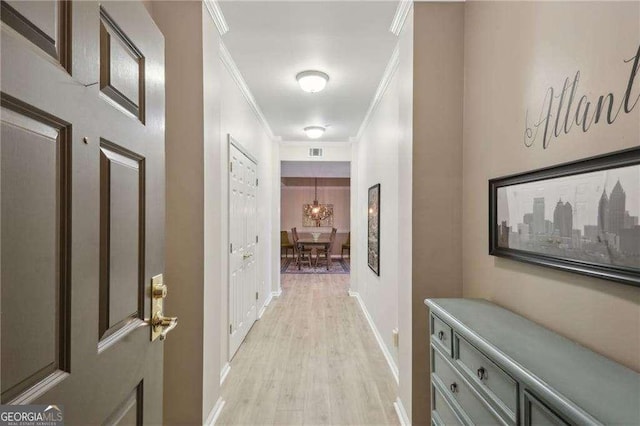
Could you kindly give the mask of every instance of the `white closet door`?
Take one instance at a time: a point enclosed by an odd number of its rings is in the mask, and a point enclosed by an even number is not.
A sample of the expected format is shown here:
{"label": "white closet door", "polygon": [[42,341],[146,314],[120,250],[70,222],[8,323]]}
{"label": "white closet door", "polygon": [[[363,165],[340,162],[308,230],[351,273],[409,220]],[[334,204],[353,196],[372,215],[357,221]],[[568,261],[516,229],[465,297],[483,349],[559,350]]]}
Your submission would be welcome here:
{"label": "white closet door", "polygon": [[229,358],[233,357],[253,324],[257,318],[256,296],[257,288],[256,269],[257,225],[256,191],[257,179],[257,164],[233,145],[230,143],[229,190],[229,239],[230,243],[229,298]]}

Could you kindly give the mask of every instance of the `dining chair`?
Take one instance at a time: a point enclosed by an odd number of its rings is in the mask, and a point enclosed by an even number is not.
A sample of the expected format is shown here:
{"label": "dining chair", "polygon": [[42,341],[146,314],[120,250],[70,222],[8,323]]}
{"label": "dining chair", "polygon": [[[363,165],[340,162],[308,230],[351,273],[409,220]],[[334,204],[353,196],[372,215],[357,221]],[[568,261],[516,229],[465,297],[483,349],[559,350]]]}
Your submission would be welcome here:
{"label": "dining chair", "polygon": [[329,245],[324,248],[319,248],[316,250],[316,254],[315,263],[317,267],[319,262],[322,257],[327,263],[327,269],[329,269],[331,265],[331,255],[335,242],[337,230],[336,228],[333,228],[331,233]]}
{"label": "dining chair", "polygon": [[288,236],[288,232],[285,230],[286,231],[281,231],[281,258],[282,256],[282,251],[284,248],[284,253],[285,257],[288,257],[288,250],[291,249],[293,253],[294,257],[295,255],[294,246],[290,241]]}
{"label": "dining chair", "polygon": [[341,251],[341,258],[344,259],[344,254],[345,250],[348,251],[350,258],[350,233],[349,231],[346,242],[342,244]]}
{"label": "dining chair", "polygon": [[299,269],[303,263],[307,263],[310,268],[312,266],[311,259],[311,249],[305,249],[299,242],[299,238],[295,228],[293,228],[292,233],[294,249],[294,256],[296,260],[296,264],[298,265]]}
{"label": "dining chair", "polygon": [[[297,231],[297,227],[293,227],[295,228],[292,228],[292,236],[295,235],[295,239],[298,240],[299,240],[299,235]],[[303,244],[302,246],[305,250],[309,250],[312,248],[307,247],[306,249]]]}

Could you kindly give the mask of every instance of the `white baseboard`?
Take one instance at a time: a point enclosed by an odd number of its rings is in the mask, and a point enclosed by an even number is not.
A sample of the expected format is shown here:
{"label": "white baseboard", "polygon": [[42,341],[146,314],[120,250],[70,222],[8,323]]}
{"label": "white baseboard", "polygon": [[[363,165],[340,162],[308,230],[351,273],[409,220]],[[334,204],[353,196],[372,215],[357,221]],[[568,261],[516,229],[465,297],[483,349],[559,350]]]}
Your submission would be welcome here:
{"label": "white baseboard", "polygon": [[266,300],[265,301],[264,306],[269,306],[274,296],[274,293],[272,292],[270,293],[269,293]]}
{"label": "white baseboard", "polygon": [[258,312],[257,316],[257,320],[260,320],[262,317],[267,307],[266,303]]}
{"label": "white baseboard", "polygon": [[229,363],[227,362],[222,368],[220,374],[220,383],[221,387],[222,385],[226,379],[231,369],[231,367]]}
{"label": "white baseboard", "polygon": [[261,319],[264,313],[271,302],[274,296],[273,292],[268,294],[267,298],[264,303],[262,307],[259,311],[257,317],[258,320]]}
{"label": "white baseboard", "polygon": [[211,426],[215,425],[216,422],[220,415],[225,404],[225,401],[220,397],[207,417],[207,418],[204,423],[205,426]]}
{"label": "white baseboard", "polygon": [[357,300],[367,320],[379,346],[382,351],[397,384],[399,383],[399,375],[398,368],[382,337],[377,328],[363,301],[358,292],[356,292],[349,290],[349,295]]}
{"label": "white baseboard", "polygon": [[266,309],[270,304],[275,296],[276,297],[277,297],[281,295],[281,290],[277,291],[279,292],[273,292],[269,293],[262,307],[259,311],[257,317],[259,319],[261,319]]}
{"label": "white baseboard", "polygon": [[410,426],[411,424],[409,418],[400,398],[398,396],[396,400],[393,404],[401,426]]}

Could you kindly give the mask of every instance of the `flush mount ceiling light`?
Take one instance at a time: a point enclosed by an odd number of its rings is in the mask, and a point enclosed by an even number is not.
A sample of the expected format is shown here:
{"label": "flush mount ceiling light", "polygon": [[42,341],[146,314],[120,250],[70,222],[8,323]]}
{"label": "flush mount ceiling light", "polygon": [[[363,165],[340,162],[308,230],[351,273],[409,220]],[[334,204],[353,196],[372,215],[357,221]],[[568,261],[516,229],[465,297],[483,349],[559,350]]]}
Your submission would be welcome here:
{"label": "flush mount ceiling light", "polygon": [[307,137],[311,139],[315,139],[319,138],[323,135],[325,131],[325,127],[319,126],[310,126],[304,128],[304,132],[306,133]]}
{"label": "flush mount ceiling light", "polygon": [[311,70],[307,71],[304,71],[297,74],[296,79],[302,89],[307,92],[314,93],[322,91],[325,87],[329,79],[329,75],[320,71]]}

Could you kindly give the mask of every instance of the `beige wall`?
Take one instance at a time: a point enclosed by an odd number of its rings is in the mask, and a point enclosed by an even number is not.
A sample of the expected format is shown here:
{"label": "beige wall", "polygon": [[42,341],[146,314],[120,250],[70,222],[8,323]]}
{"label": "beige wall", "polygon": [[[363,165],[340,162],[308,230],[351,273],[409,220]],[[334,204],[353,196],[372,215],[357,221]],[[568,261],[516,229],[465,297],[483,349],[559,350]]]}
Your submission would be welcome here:
{"label": "beige wall", "polygon": [[[596,123],[585,133],[577,127],[555,139],[544,150],[539,141],[528,149],[523,143],[526,109],[538,112],[547,88],[552,86],[559,91],[566,77],[572,78],[579,69],[581,73],[577,99],[585,93],[592,102],[600,95],[614,93],[616,108],[624,94],[632,64],[623,62],[635,55],[640,39],[640,2],[565,2],[472,2],[466,4],[465,60],[464,193],[463,240],[464,296],[485,298],[525,316],[635,370],[640,372],[640,289],[616,283],[488,256],[487,179],[525,171],[636,146],[640,143],[640,106],[627,115],[623,110],[613,124]],[[633,91],[636,97],[640,89],[640,81],[636,81]]]}
{"label": "beige wall", "polygon": [[259,310],[279,285],[271,280],[279,269],[277,261],[279,191],[276,176],[280,172],[277,145],[272,142],[220,58],[220,35],[202,2],[164,1],[146,5],[166,39],[166,165],[167,171],[166,280],[170,290],[166,307],[167,313],[178,316],[180,324],[165,343],[165,369],[164,417],[166,424],[202,424],[211,414],[220,396],[220,368],[228,361],[227,344],[227,279],[228,251],[227,176],[228,152],[227,133],[231,135],[258,160],[258,176],[261,186],[270,190],[258,191],[258,203],[264,209],[259,218],[258,231],[259,239],[257,276],[260,296],[258,303]]}
{"label": "beige wall", "polygon": [[[308,204],[313,202],[316,189],[312,186],[281,186],[281,230],[285,230],[290,231],[293,227],[297,227],[299,232],[310,232],[314,231],[325,232],[330,232],[332,227],[310,228],[303,227],[302,209],[304,204]],[[344,233],[349,231],[350,227],[350,186],[321,186],[319,185],[317,189],[317,196],[320,203],[325,204],[333,204],[334,218],[333,227],[338,229],[338,232]]]}
{"label": "beige wall", "polygon": [[[204,267],[203,313],[203,398],[202,415],[205,420],[209,418],[220,396],[220,364],[225,361],[220,355],[220,342],[228,336],[220,330],[223,320],[220,316],[225,300],[220,297],[224,284],[221,278],[220,270],[227,252],[220,244],[223,235],[228,231],[220,219],[220,201],[225,192],[220,183],[220,173],[227,170],[226,161],[222,165],[223,141],[220,137],[221,127],[221,79],[222,70],[219,64],[218,51],[221,37],[210,16],[203,6],[202,21],[203,54],[202,73],[203,96],[204,180]],[[186,163],[183,167],[189,167]]]}
{"label": "beige wall", "polygon": [[398,318],[399,342],[397,356],[399,374],[398,403],[409,418],[412,410],[412,353],[413,349],[412,336],[412,309],[405,308],[412,306],[412,245],[413,237],[412,233],[413,201],[413,94],[414,77],[413,70],[413,41],[414,15],[412,7],[406,19],[399,37],[398,45],[399,53],[399,61],[397,73],[398,83],[399,108],[398,145],[398,221],[397,225],[399,246],[398,251],[399,268],[398,273]]}
{"label": "beige wall", "polygon": [[[157,2],[152,7],[154,20],[165,36],[166,126],[166,263],[165,280],[169,290],[165,308],[167,314],[179,316],[179,326],[164,343],[164,424],[202,424],[204,407],[210,405],[203,400],[204,320],[204,188],[203,87],[202,4],[194,2]],[[211,395],[214,404],[218,395]]]}
{"label": "beige wall", "polygon": [[462,162],[464,15],[464,3],[414,3],[413,158],[413,222],[412,308],[413,312],[412,373],[413,377],[411,416],[413,425],[430,423],[430,407],[428,331],[427,309],[423,300],[435,297],[458,297],[462,295],[461,241],[462,199]]}
{"label": "beige wall", "polygon": [[[577,128],[553,141],[545,151],[539,144],[527,149],[522,143],[525,109],[538,107],[548,86],[560,87],[565,77],[581,70],[580,92],[592,97],[611,92],[620,100],[632,65],[622,62],[635,54],[640,38],[640,3],[535,3],[469,2],[465,3],[416,3],[400,38],[400,61],[395,84],[389,90],[396,95],[398,146],[394,161],[399,170],[392,179],[366,164],[377,154],[366,153],[352,161],[352,179],[359,179],[361,189],[383,179],[382,202],[387,205],[387,187],[397,190],[395,221],[396,249],[397,264],[405,262],[396,274],[395,316],[401,335],[397,360],[400,372],[399,395],[414,425],[429,422],[429,405],[426,297],[483,297],[522,314],[640,372],[640,289],[489,256],[487,252],[487,179],[639,145],[640,135],[640,106],[630,114],[621,113],[614,125],[596,124],[586,134]],[[167,279],[170,289],[166,312],[180,316],[180,325],[165,344],[165,422],[200,424],[219,396],[218,373],[226,358],[225,292],[226,266],[222,253],[226,253],[225,218],[214,201],[226,198],[226,148],[224,137],[228,131],[253,152],[270,171],[263,177],[273,192],[263,200],[270,210],[260,228],[272,239],[264,248],[276,252],[279,226],[268,227],[269,220],[278,225],[280,193],[277,177],[282,147],[266,148],[268,142],[237,87],[217,59],[217,34],[205,25],[202,4],[194,2],[158,2],[149,7],[166,40],[167,158]],[[382,288],[379,282],[372,281],[365,270],[352,269],[353,290],[369,280],[369,306],[376,307],[374,287]],[[266,294],[278,288],[279,275],[265,254],[263,282]],[[386,340],[395,314],[387,312],[377,316],[376,324]],[[215,96],[226,99],[227,116],[216,108]],[[351,197],[354,218],[358,211],[359,196],[355,190]],[[366,228],[353,230],[359,241],[366,238]],[[411,304],[412,309],[396,309]]]}

